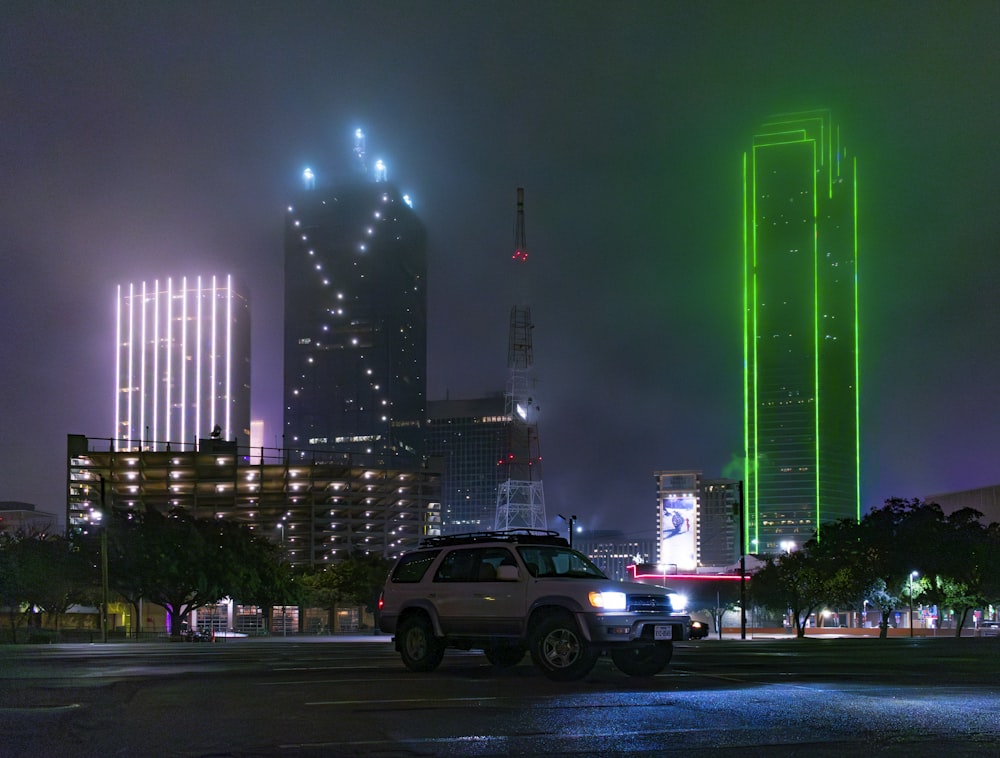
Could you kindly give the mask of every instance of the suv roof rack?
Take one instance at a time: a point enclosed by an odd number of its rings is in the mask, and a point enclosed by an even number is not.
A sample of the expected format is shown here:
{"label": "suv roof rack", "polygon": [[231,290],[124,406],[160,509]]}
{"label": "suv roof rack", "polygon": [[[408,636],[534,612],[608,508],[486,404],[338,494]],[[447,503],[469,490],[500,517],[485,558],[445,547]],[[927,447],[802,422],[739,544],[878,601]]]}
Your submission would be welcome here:
{"label": "suv roof rack", "polygon": [[569,542],[556,531],[530,528],[515,528],[506,530],[471,532],[467,533],[425,537],[420,540],[418,547],[438,547],[450,545],[471,544],[481,542],[505,542],[535,544],[550,544],[562,546],[568,546]]}

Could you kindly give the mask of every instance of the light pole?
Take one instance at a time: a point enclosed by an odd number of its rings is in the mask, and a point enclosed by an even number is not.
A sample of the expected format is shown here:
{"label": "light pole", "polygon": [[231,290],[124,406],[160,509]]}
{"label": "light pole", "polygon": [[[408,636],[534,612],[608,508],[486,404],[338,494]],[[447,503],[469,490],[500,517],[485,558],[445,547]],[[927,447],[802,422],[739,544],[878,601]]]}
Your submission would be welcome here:
{"label": "light pole", "polygon": [[745,640],[747,620],[746,615],[746,604],[747,600],[746,585],[746,519],[744,493],[744,483],[741,479],[738,486],[739,509],[740,557],[740,626],[741,640]]}
{"label": "light pole", "polygon": [[106,520],[106,481],[104,475],[99,475],[100,483],[100,496],[101,500],[99,513],[100,527],[100,552],[102,587],[102,600],[100,614],[102,644],[108,642],[108,600],[109,592],[108,559],[108,541],[107,532],[108,524]]}
{"label": "light pole", "polygon": [[[285,560],[285,522],[278,522],[277,527],[281,533],[281,561]],[[282,636],[286,636],[287,632],[286,608],[283,598],[281,624],[282,622]]]}
{"label": "light pole", "polygon": [[573,537],[574,525],[577,519],[576,515],[572,515],[568,518],[562,514],[558,514],[560,518],[568,524],[569,538],[569,545],[572,549],[573,543]]}
{"label": "light pole", "polygon": [[919,576],[919,572],[915,570],[910,572],[908,579],[909,583],[909,636],[913,638],[913,581],[914,577]]}

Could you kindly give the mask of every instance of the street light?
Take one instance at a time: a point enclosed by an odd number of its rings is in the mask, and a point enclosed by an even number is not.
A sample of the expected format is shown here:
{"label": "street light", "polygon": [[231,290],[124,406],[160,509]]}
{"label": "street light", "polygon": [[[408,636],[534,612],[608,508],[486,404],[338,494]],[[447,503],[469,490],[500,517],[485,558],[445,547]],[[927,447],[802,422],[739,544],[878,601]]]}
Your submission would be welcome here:
{"label": "street light", "polygon": [[909,636],[913,638],[913,579],[919,575],[918,571],[915,570],[910,572],[908,579],[909,583]]}
{"label": "street light", "polygon": [[569,545],[572,549],[573,543],[573,537],[574,525],[577,519],[576,515],[572,515],[568,518],[562,514],[558,514],[559,518],[568,523],[569,529]]}

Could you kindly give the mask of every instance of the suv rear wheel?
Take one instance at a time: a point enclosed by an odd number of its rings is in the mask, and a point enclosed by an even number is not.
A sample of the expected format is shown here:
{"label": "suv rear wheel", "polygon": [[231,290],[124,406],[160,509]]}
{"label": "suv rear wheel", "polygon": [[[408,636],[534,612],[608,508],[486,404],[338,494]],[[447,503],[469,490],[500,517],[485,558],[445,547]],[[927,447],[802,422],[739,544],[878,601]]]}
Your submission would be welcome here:
{"label": "suv rear wheel", "polygon": [[616,667],[629,676],[642,677],[654,676],[664,669],[672,657],[672,642],[660,642],[655,644],[645,645],[635,645],[611,650],[611,657]]}
{"label": "suv rear wheel", "polygon": [[423,672],[434,670],[440,663],[444,654],[444,645],[435,637],[429,620],[424,615],[410,615],[400,622],[398,632],[398,646],[404,665],[412,671]]}
{"label": "suv rear wheel", "polygon": [[530,648],[533,661],[543,672],[547,678],[557,681],[569,681],[583,678],[593,668],[601,651],[592,647],[582,636],[573,618],[567,614],[558,614],[546,618],[539,623],[531,637]]}

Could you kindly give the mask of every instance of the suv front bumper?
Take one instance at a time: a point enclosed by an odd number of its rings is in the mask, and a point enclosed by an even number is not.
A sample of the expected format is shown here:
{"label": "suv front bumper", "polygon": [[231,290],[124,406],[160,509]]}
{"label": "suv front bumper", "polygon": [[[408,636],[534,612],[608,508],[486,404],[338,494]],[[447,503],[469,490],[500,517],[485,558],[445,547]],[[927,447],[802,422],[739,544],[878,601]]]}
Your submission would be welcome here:
{"label": "suv front bumper", "polygon": [[580,625],[589,641],[597,643],[615,643],[677,641],[688,639],[690,623],[689,616],[638,616],[634,614],[606,614],[578,613]]}

